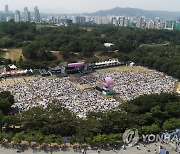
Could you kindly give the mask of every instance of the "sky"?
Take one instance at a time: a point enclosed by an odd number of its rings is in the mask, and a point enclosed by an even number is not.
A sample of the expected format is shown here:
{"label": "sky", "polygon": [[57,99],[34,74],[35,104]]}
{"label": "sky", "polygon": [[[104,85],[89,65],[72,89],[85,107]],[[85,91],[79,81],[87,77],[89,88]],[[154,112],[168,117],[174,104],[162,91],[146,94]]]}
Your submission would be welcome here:
{"label": "sky", "polygon": [[30,12],[32,9],[33,11],[33,7],[37,5],[39,7],[40,11],[40,12],[44,12],[51,13],[49,12],[56,13],[87,13],[94,12],[100,10],[113,9],[111,8],[118,7],[125,7],[138,8],[148,10],[155,10],[176,11],[180,11],[180,0],[0,0],[0,10],[4,10],[4,5],[8,4],[9,6],[9,10],[13,11],[19,9],[17,10],[22,10],[25,6],[29,7]]}

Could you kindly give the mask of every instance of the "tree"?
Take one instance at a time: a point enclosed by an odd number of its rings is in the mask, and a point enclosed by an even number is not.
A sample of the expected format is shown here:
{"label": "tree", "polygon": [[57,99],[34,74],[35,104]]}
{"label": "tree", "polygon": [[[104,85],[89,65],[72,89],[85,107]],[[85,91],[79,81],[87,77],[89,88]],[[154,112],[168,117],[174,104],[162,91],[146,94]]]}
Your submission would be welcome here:
{"label": "tree", "polygon": [[167,103],[165,107],[165,110],[172,119],[173,117],[176,118],[180,117],[180,102],[169,102],[171,103]]}
{"label": "tree", "polygon": [[23,141],[25,137],[25,132],[23,131],[19,133],[16,133],[14,137],[13,138],[13,142],[16,144],[20,144],[22,140]]}
{"label": "tree", "polygon": [[14,44],[13,40],[9,37],[4,37],[0,39],[0,47],[12,47]]}
{"label": "tree", "polygon": [[45,48],[39,46],[39,44],[31,43],[33,44],[29,44],[29,45],[24,47],[22,51],[24,57],[30,60],[34,60],[45,61],[50,61],[55,60],[55,58],[50,51],[49,51]]}
{"label": "tree", "polygon": [[170,119],[165,122],[164,121],[163,128],[165,130],[171,130],[179,127],[180,125],[180,119],[177,119],[173,118],[171,119]]}
{"label": "tree", "polygon": [[2,128],[4,120],[4,116],[1,110],[0,111],[0,133],[2,130]]}
{"label": "tree", "polygon": [[143,126],[142,129],[143,134],[155,134],[160,132],[160,130],[159,126],[158,126],[154,124],[150,126]]}
{"label": "tree", "polygon": [[11,110],[11,107],[14,103],[15,102],[14,99],[13,95],[11,95],[11,93],[7,91],[4,91],[0,93],[0,109],[3,113],[3,114],[7,115]]}

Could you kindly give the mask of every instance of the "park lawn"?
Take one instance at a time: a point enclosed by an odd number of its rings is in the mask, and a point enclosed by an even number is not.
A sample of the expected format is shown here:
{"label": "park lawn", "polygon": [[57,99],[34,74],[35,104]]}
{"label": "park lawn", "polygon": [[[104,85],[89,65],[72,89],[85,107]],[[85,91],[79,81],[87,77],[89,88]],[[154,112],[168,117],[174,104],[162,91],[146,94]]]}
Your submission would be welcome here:
{"label": "park lawn", "polygon": [[177,85],[177,92],[180,92],[180,81]]}
{"label": "park lawn", "polygon": [[11,59],[13,61],[18,61],[19,59],[22,55],[22,49],[20,48],[11,48],[7,49],[7,51],[4,51],[2,55],[3,58],[7,59]]}
{"label": "park lawn", "polygon": [[124,71],[141,71],[145,72],[150,71],[150,70],[144,67],[140,66],[132,66],[134,67],[128,66],[119,66],[115,67],[107,68],[96,70],[98,72],[115,71],[121,71],[119,72]]}

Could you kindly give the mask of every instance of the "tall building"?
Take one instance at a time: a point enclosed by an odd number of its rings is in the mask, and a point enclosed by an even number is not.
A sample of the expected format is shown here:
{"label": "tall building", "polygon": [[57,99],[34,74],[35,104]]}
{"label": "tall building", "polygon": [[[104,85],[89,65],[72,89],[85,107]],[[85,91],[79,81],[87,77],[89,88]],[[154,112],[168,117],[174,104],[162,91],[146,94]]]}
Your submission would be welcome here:
{"label": "tall building", "polygon": [[20,22],[21,20],[20,15],[20,11],[16,10],[14,16],[14,21],[16,22]]}
{"label": "tall building", "polygon": [[77,16],[75,19],[75,23],[78,24],[85,24],[86,17],[82,16]]}
{"label": "tall building", "polygon": [[102,17],[98,16],[96,16],[94,20],[95,24],[102,24]]}
{"label": "tall building", "polygon": [[34,21],[37,23],[41,22],[40,21],[40,13],[38,8],[37,5],[34,9]]}
{"label": "tall building", "polygon": [[160,25],[161,29],[164,29],[165,27],[165,21],[161,21]]}
{"label": "tall building", "polygon": [[165,29],[172,30],[180,30],[180,22],[176,21],[166,21],[165,24]]}
{"label": "tall building", "polygon": [[27,7],[25,7],[24,10],[24,18],[25,22],[31,22],[31,19],[30,12],[29,12]]}
{"label": "tall building", "polygon": [[153,20],[149,20],[148,24],[147,22],[147,27],[148,29],[152,29],[155,28],[155,24]]}
{"label": "tall building", "polygon": [[175,26],[175,30],[179,30],[180,32],[180,22],[176,21]]}
{"label": "tall building", "polygon": [[161,29],[161,21],[159,17],[156,17],[155,20],[155,29]]}
{"label": "tall building", "polygon": [[124,21],[124,25],[125,27],[129,27],[130,23],[130,20],[126,17]]}
{"label": "tall building", "polygon": [[8,5],[5,5],[5,14],[8,14],[9,12],[9,10]]}
{"label": "tall building", "polygon": [[91,21],[91,17],[90,16],[86,16],[86,18],[85,22],[88,23]]}
{"label": "tall building", "polygon": [[5,9],[3,13],[2,14],[2,21],[8,21],[12,19],[14,19],[14,14],[13,13],[9,11],[9,9],[8,5],[5,5]]}
{"label": "tall building", "polygon": [[111,22],[110,18],[105,16],[106,17],[102,17],[102,24],[110,24]]}
{"label": "tall building", "polygon": [[121,16],[120,21],[120,26],[124,26],[125,22],[125,17],[123,16]]}
{"label": "tall building", "polygon": [[0,22],[3,21],[3,12],[0,12]]}
{"label": "tall building", "polygon": [[140,17],[138,20],[137,24],[136,25],[137,28],[141,28],[144,29],[145,27],[144,17]]}
{"label": "tall building", "polygon": [[166,21],[165,24],[165,29],[172,30],[173,30],[175,25],[175,21]]}

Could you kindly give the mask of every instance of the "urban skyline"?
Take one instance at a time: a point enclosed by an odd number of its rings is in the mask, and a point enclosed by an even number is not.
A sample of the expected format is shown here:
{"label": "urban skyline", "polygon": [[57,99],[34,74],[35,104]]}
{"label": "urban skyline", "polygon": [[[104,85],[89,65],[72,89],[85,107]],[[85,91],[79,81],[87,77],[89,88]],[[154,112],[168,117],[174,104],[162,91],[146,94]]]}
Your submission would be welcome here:
{"label": "urban skyline", "polygon": [[0,13],[0,21],[8,21],[12,19],[16,22],[20,22],[21,21],[26,22],[45,23],[49,23],[54,24],[57,26],[68,26],[72,24],[99,24],[109,24],[117,26],[128,27],[135,27],[143,29],[159,29],[180,30],[180,20],[174,21],[163,20],[158,17],[156,17],[153,21],[153,19],[142,16],[139,17],[135,16],[113,15],[101,16],[93,16],[73,15],[48,15],[41,17],[40,15],[40,11],[36,5],[34,8],[34,12],[30,12],[28,8],[29,7],[24,7],[24,11],[22,13],[18,10],[14,11],[16,12],[9,11],[9,6],[5,5],[4,9],[4,13]]}
{"label": "urban skyline", "polygon": [[14,3],[14,0],[1,0],[0,3],[0,10],[2,10],[4,5],[9,4],[9,5],[13,4],[11,9],[13,10],[13,11],[22,9],[25,6],[27,6],[31,12],[34,8],[34,6],[39,6],[39,8],[43,11],[41,12],[50,13],[48,12],[57,13],[79,13],[94,12],[100,10],[110,9],[116,7],[125,7],[138,8],[148,10],[154,10],[173,11],[180,11],[180,1],[178,0],[166,0],[166,3],[164,3],[164,0],[146,0],[146,2],[142,2],[142,0],[111,0],[111,2],[108,0],[97,0],[99,1],[93,0],[85,0],[87,1],[81,0],[75,0],[77,1],[69,0],[65,1],[61,0],[45,0],[47,1],[39,0],[30,0],[32,1],[24,0],[18,0],[18,3]]}

